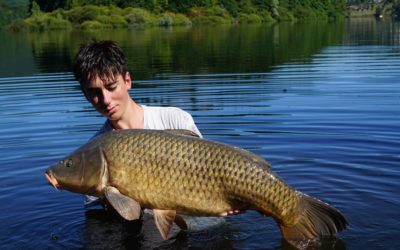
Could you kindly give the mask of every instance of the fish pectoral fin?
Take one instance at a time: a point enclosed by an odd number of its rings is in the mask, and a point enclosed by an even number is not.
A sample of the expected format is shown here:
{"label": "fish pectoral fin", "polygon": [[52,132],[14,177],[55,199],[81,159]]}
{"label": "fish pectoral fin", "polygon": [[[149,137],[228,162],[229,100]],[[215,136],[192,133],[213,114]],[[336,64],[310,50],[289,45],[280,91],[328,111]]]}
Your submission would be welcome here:
{"label": "fish pectoral fin", "polygon": [[121,194],[117,188],[109,186],[107,186],[104,190],[105,196],[107,200],[118,213],[125,219],[131,221],[131,220],[135,220],[140,218],[141,210],[140,204],[136,201],[127,196]]}
{"label": "fish pectoral fin", "polygon": [[166,240],[174,222],[176,217],[176,211],[174,210],[165,210],[153,209],[154,215],[155,223],[163,239]]}

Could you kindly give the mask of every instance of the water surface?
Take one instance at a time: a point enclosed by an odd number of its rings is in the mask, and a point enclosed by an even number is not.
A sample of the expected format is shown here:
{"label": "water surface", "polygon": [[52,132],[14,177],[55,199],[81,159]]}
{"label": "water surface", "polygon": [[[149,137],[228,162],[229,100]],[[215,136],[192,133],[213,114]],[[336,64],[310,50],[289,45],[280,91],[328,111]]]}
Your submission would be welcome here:
{"label": "water surface", "polygon": [[168,241],[162,241],[150,219],[141,226],[136,223],[125,223],[97,207],[84,210],[82,196],[66,192],[57,192],[46,183],[43,173],[46,168],[89,139],[104,121],[84,99],[70,70],[70,64],[81,43],[92,38],[116,40],[126,51],[134,82],[131,96],[139,103],[148,105],[177,106],[190,112],[202,133],[208,139],[229,143],[252,151],[271,161],[274,171],[291,185],[300,190],[332,204],[344,213],[350,223],[350,228],[339,234],[337,239],[323,241],[323,249],[398,249],[400,245],[398,224],[400,220],[399,206],[400,154],[400,39],[399,22],[362,20],[332,24],[220,27],[207,28],[116,31],[83,34],[75,32],[65,33],[16,34],[0,33],[0,130],[0,244],[3,249],[127,249],[172,248],[195,249],[290,249],[281,239],[278,228],[272,220],[251,212],[229,217],[209,227],[198,226],[186,233],[174,231]]}

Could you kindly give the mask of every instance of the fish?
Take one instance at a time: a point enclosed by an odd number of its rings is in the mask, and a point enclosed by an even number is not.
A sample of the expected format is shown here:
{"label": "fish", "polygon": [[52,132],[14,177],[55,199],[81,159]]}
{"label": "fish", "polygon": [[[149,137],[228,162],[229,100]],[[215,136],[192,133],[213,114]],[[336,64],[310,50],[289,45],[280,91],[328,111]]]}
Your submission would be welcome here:
{"label": "fish", "polygon": [[73,192],[96,196],[112,207],[126,220],[135,220],[140,219],[142,208],[153,210],[155,223],[163,239],[167,239],[174,222],[182,229],[187,230],[187,224],[181,215],[200,216],[225,216],[240,211],[254,210],[263,215],[272,217],[278,225],[283,238],[295,247],[308,241],[317,240],[324,236],[333,236],[347,227],[348,223],[343,214],[331,205],[303,193],[290,186],[272,171],[270,163],[263,158],[247,150],[235,146],[198,137],[193,133],[183,130],[162,130],[129,129],[106,132],[92,139],[46,170],[45,176],[49,184],[58,189],[63,189]]}

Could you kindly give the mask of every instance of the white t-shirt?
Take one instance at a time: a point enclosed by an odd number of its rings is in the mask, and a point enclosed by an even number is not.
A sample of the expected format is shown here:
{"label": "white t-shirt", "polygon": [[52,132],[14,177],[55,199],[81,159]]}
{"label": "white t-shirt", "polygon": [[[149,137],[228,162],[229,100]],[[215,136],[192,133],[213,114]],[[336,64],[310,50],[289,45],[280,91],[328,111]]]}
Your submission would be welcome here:
{"label": "white t-shirt", "polygon": [[[164,130],[167,129],[184,129],[189,130],[193,132],[202,137],[200,132],[195,124],[193,119],[191,115],[187,112],[179,108],[175,107],[154,107],[142,105],[140,106],[143,108],[144,122],[143,128],[146,129]],[[99,200],[97,197],[86,195],[85,197],[84,206],[87,207],[97,204]],[[110,122],[106,121],[102,128],[91,138],[93,138],[103,133],[114,130]]]}
{"label": "white t-shirt", "polygon": [[[154,107],[142,105],[144,120],[143,128],[146,129],[164,130],[167,129],[184,129],[189,130],[197,134],[201,137],[203,137],[195,124],[193,119],[191,115],[187,112],[179,108],[175,107]],[[114,130],[111,124],[107,121],[100,130],[96,133],[94,137],[108,131]]]}

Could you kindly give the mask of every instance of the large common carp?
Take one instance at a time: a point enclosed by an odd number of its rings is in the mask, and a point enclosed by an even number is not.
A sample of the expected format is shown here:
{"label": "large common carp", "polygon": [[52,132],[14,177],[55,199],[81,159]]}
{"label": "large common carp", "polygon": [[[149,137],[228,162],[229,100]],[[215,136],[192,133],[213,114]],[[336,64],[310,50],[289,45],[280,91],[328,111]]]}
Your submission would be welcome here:
{"label": "large common carp", "polygon": [[225,144],[210,141],[192,136],[187,131],[127,130],[121,130],[104,133],[79,148],[57,164],[49,168],[45,174],[50,184],[57,188],[97,196],[107,202],[123,217],[128,220],[139,219],[141,208],[153,209],[156,225],[165,240],[174,222],[183,229],[186,225],[180,214],[199,216],[224,216],[233,211],[255,210],[265,215],[274,217],[284,238],[290,243],[294,244],[327,235],[333,235],[347,226],[346,220],[339,211],[325,203],[293,189],[271,171],[269,163],[251,152]]}

